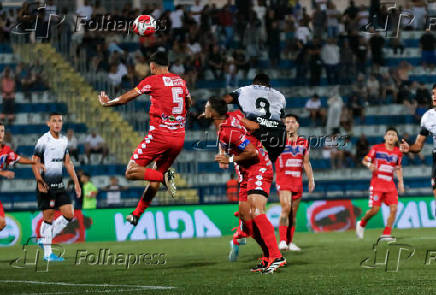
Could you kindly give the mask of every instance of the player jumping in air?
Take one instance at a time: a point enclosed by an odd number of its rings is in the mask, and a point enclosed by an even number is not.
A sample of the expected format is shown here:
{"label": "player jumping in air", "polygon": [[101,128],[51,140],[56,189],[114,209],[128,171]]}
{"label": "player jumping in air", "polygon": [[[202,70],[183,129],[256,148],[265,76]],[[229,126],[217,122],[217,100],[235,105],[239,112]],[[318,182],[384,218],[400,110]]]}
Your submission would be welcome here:
{"label": "player jumping in air", "polygon": [[[369,190],[370,197],[369,202],[369,209],[361,220],[356,222],[356,234],[359,239],[363,239],[364,233],[364,229],[369,220],[378,213],[382,202],[390,207],[390,213],[384,231],[380,238],[388,240],[392,240],[391,232],[396,216],[398,204],[398,192],[404,193],[404,185],[401,164],[402,158],[402,154],[400,150],[397,146],[398,140],[398,132],[394,127],[387,128],[384,138],[386,143],[373,146],[366,157],[361,162],[372,171],[372,177]],[[393,175],[395,171],[398,179],[398,191],[393,180]]]}
{"label": "player jumping in air", "polygon": [[[125,218],[133,225],[136,226],[140,217],[156,195],[161,183],[165,185],[172,196],[176,194],[175,177],[175,171],[170,167],[183,148],[185,136],[185,130],[186,112],[192,102],[185,82],[181,77],[168,71],[168,58],[167,53],[158,51],[150,57],[150,70],[152,75],[141,81],[137,87],[112,100],[103,92],[99,95],[99,101],[103,106],[108,107],[125,104],[143,94],[149,94],[151,103],[150,112],[150,128],[148,134],[135,150],[127,167],[126,176],[127,180],[145,180],[149,181],[135,210]],[[145,168],[154,161],[156,169]]]}
{"label": "player jumping in air", "polygon": [[[426,111],[426,113],[422,116],[421,121],[421,130],[416,139],[415,143],[409,146],[409,145],[404,139],[400,145],[400,150],[404,153],[412,152],[413,153],[419,153],[422,149],[426,141],[427,136],[431,135],[433,138],[433,163],[431,181],[434,196],[436,199],[436,84],[434,84],[432,91],[432,102],[433,108]],[[434,213],[436,217],[436,208]]]}
{"label": "player jumping in air", "polygon": [[[12,171],[6,169],[10,166],[14,165],[16,163],[31,165],[35,165],[39,169],[45,169],[44,165],[43,165],[25,157],[17,155],[9,146],[4,144],[3,141],[5,132],[5,128],[4,124],[0,121],[0,176],[4,177],[8,179],[12,179],[15,178],[15,173]],[[2,203],[0,201],[0,232],[4,229],[6,225],[5,216]]]}
{"label": "player jumping in air", "polygon": [[271,87],[268,75],[261,73],[254,78],[252,85],[242,87],[226,95],[223,99],[229,104],[237,104],[246,117],[243,120],[244,126],[259,140],[260,140],[268,152],[270,160],[274,163],[285,147],[286,135],[286,129],[281,119],[285,116],[286,100],[283,94]]}
{"label": "player jumping in air", "polygon": [[[32,159],[34,162],[43,163],[45,167],[45,171],[41,172],[40,168],[36,165],[32,167],[37,183],[37,191],[38,207],[43,213],[43,221],[40,228],[40,233],[41,239],[37,242],[44,250],[44,260],[49,261],[63,261],[64,259],[52,253],[51,245],[53,238],[63,230],[74,217],[74,210],[71,199],[67,193],[63,181],[63,174],[62,169],[64,165],[71,179],[73,180],[75,192],[79,199],[81,196],[81,188],[78,179],[74,170],[74,165],[70,158],[67,147],[68,143],[68,138],[60,133],[62,129],[63,121],[62,115],[58,113],[50,113],[47,123],[50,130],[38,139]],[[54,220],[55,210],[60,209],[61,215]]]}
{"label": "player jumping in air", "polygon": [[300,251],[300,248],[292,242],[296,224],[296,218],[298,209],[303,192],[302,172],[304,168],[306,174],[309,180],[309,192],[313,191],[315,187],[312,168],[309,159],[309,144],[307,140],[298,136],[299,121],[298,116],[293,114],[287,114],[285,120],[287,135],[286,147],[275,163],[276,173],[276,179],[277,189],[279,192],[281,207],[282,208],[280,217],[279,230],[280,238],[279,249],[283,250]]}
{"label": "player jumping in air", "polygon": [[217,131],[220,145],[225,154],[219,153],[214,159],[219,163],[225,165],[233,162],[240,179],[239,206],[239,214],[243,224],[243,230],[246,236],[252,236],[263,250],[263,256],[260,264],[251,269],[254,272],[272,273],[278,268],[286,264],[286,260],[280,253],[275,236],[274,228],[268,219],[265,213],[265,207],[267,202],[271,184],[273,179],[273,173],[272,164],[268,157],[268,153],[263,148],[261,142],[254,137],[248,134],[242,123],[243,116],[240,111],[231,112],[227,112],[227,106],[224,100],[213,97],[211,97],[205,107],[205,117],[213,120]]}

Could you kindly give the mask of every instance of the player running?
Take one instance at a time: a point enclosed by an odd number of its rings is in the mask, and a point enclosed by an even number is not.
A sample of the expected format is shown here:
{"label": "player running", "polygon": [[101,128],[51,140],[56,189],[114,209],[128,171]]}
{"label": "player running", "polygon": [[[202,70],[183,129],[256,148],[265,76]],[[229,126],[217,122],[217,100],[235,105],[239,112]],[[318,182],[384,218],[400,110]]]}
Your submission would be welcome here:
{"label": "player running", "polygon": [[[141,81],[137,87],[112,100],[103,92],[99,95],[99,102],[105,107],[110,107],[125,104],[143,94],[149,94],[151,103],[150,112],[150,128],[148,134],[134,152],[127,166],[126,175],[127,180],[145,180],[149,181],[135,210],[125,218],[133,225],[136,226],[140,217],[149,206],[162,182],[167,187],[170,194],[174,197],[176,192],[175,179],[175,171],[170,167],[184,146],[186,113],[191,104],[191,98],[185,82],[181,77],[168,71],[168,58],[167,53],[159,51],[150,57],[150,70],[152,75]],[[145,168],[154,161],[155,169]]]}
{"label": "player running", "polygon": [[223,99],[229,104],[237,104],[246,117],[242,120],[246,128],[259,140],[260,140],[268,152],[270,160],[274,163],[285,147],[286,135],[286,129],[281,119],[285,116],[286,101],[285,97],[278,91],[271,87],[268,75],[261,73],[254,78],[252,85],[242,87],[231,93],[226,95]]}
{"label": "player running", "polygon": [[235,163],[235,168],[240,177],[239,210],[243,225],[243,229],[247,236],[252,236],[262,248],[263,254],[260,264],[250,270],[265,273],[272,273],[278,268],[286,264],[286,260],[280,253],[275,236],[274,228],[268,219],[265,213],[265,209],[270,188],[273,178],[272,164],[268,157],[267,153],[263,148],[259,140],[248,134],[241,120],[244,117],[240,111],[231,112],[227,112],[227,104],[221,99],[211,97],[205,107],[205,117],[213,120],[217,131],[220,145],[222,149],[226,154],[221,153],[216,155],[215,159],[219,164],[227,165],[232,162]]}
{"label": "player running", "polygon": [[280,198],[281,208],[282,207],[279,224],[279,232],[280,238],[279,249],[283,250],[300,251],[301,249],[292,242],[296,224],[296,218],[299,205],[302,197],[303,191],[302,173],[303,168],[309,180],[309,192],[314,191],[315,185],[312,168],[309,159],[309,144],[307,140],[298,136],[299,123],[299,119],[297,115],[289,114],[285,118],[285,122],[287,134],[287,138],[286,145],[284,150],[275,163],[276,173],[276,183]]}
{"label": "player running", "polygon": [[[409,146],[409,144],[403,139],[400,145],[400,150],[404,153],[412,152],[413,153],[419,153],[422,149],[426,141],[428,135],[432,135],[433,139],[433,163],[431,181],[434,196],[436,199],[436,84],[434,84],[432,91],[432,102],[433,108],[426,111],[426,113],[422,116],[421,121],[421,128],[420,132],[416,138],[415,143]],[[435,217],[436,215],[436,208],[435,210]]]}
{"label": "player running", "polygon": [[[5,131],[5,125],[0,121],[0,176],[4,177],[8,179],[15,179],[15,174],[13,171],[5,170],[16,163],[31,165],[34,165],[40,169],[45,169],[44,165],[35,162],[25,157],[17,155],[9,146],[3,143]],[[2,203],[0,201],[0,231],[2,231],[6,226],[5,214],[4,212]]]}
{"label": "player running", "polygon": [[[61,134],[63,119],[61,114],[57,113],[51,113],[47,122],[50,131],[39,138],[35,147],[32,160],[37,163],[43,163],[46,169],[42,173],[37,164],[32,167],[37,183],[37,192],[38,208],[43,212],[43,221],[40,228],[40,238],[37,243],[44,249],[44,260],[60,262],[65,259],[52,253],[51,245],[53,238],[63,230],[74,217],[74,210],[71,199],[65,188],[63,181],[63,173],[62,169],[64,165],[70,177],[73,181],[76,195],[79,199],[81,196],[81,189],[79,181],[74,170],[74,165],[70,158],[67,147],[68,143],[67,137]],[[58,209],[62,214],[54,220],[55,210]]]}
{"label": "player running", "polygon": [[[361,220],[356,222],[356,234],[359,239],[363,239],[365,226],[370,219],[378,213],[382,202],[390,207],[390,212],[385,229],[380,237],[386,240],[392,240],[391,232],[396,216],[398,204],[398,192],[404,193],[404,185],[401,164],[402,158],[402,154],[400,150],[397,146],[398,140],[398,132],[394,127],[388,127],[384,136],[385,144],[374,145],[362,161],[363,165],[367,166],[372,172],[372,177],[369,190],[370,197],[369,202],[369,209]],[[395,171],[398,179],[398,191],[393,180],[393,175]]]}

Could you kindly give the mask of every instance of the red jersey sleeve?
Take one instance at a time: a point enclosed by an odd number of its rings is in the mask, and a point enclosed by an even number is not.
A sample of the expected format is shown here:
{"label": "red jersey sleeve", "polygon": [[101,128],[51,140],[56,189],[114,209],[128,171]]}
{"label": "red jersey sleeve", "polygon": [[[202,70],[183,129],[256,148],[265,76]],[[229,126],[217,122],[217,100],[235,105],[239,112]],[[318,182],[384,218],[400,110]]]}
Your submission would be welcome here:
{"label": "red jersey sleeve", "polygon": [[246,137],[244,133],[239,129],[235,128],[225,128],[228,130],[223,130],[222,140],[229,146],[237,148],[242,151],[245,150],[246,147],[250,142]]}
{"label": "red jersey sleeve", "polygon": [[375,155],[376,149],[375,151],[375,147],[372,147],[368,154],[367,154],[365,158],[366,158],[367,161],[372,163]]}
{"label": "red jersey sleeve", "polygon": [[13,165],[14,163],[20,159],[19,155],[14,152],[9,146],[8,148],[8,152],[7,150],[8,157],[7,155],[6,163],[9,165]]}
{"label": "red jersey sleeve", "polygon": [[149,94],[152,90],[152,76],[149,76],[141,81],[135,89],[140,95],[145,94]]}

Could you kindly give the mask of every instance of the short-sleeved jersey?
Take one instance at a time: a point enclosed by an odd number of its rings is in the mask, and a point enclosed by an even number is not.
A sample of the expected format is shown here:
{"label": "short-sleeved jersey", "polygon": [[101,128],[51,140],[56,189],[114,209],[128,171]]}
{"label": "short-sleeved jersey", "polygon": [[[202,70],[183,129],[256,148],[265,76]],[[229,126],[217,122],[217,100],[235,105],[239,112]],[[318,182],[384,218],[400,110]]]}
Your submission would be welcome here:
{"label": "short-sleeved jersey", "polygon": [[185,82],[180,76],[170,73],[165,74],[152,75],[141,81],[135,89],[140,94],[149,94],[151,103],[149,114],[150,114],[150,131],[156,130],[174,135],[185,135],[186,113],[186,100],[190,95]]}
{"label": "short-sleeved jersey", "polygon": [[394,184],[393,178],[394,168],[401,167],[402,157],[402,153],[398,147],[396,147],[392,150],[388,150],[385,144],[373,145],[365,159],[375,165],[376,169],[372,174],[371,185],[373,191],[385,192],[389,192],[396,191],[395,182]]}
{"label": "short-sleeved jersey", "polygon": [[7,145],[0,145],[0,170],[4,170],[8,168],[10,164],[11,166],[21,158]]}
{"label": "short-sleeved jersey", "polygon": [[230,94],[234,98],[234,103],[238,105],[247,118],[251,120],[256,117],[261,117],[265,119],[279,121],[281,117],[283,117],[286,106],[286,100],[283,94],[273,88],[259,85],[249,85],[238,89]]}
{"label": "short-sleeved jersey", "polygon": [[426,111],[422,117],[421,120],[421,129],[420,134],[424,136],[432,135],[433,139],[433,151],[436,151],[436,111],[435,109],[431,109],[427,111]]}
{"label": "short-sleeved jersey", "polygon": [[34,154],[40,158],[45,167],[45,172],[42,170],[41,175],[46,183],[48,184],[51,190],[56,190],[64,188],[62,173],[63,163],[68,152],[68,140],[66,136],[60,135],[57,139],[52,136],[49,131],[39,138],[35,147]]}
{"label": "short-sleeved jersey", "polygon": [[223,150],[229,155],[238,155],[244,151],[246,147],[250,143],[256,147],[258,154],[258,161],[256,162],[243,165],[238,165],[239,172],[244,173],[249,169],[256,167],[269,167],[272,169],[271,161],[269,160],[267,151],[263,149],[261,142],[247,132],[247,131],[240,120],[245,116],[238,110],[237,111],[229,112],[227,120],[222,124],[220,126],[218,133],[219,142]]}
{"label": "short-sleeved jersey", "polygon": [[283,151],[276,161],[275,163],[276,173],[276,181],[279,186],[284,187],[292,187],[292,192],[302,192],[303,190],[302,174],[303,170],[303,163],[304,157],[309,151],[309,144],[307,140],[301,137],[300,137],[295,141],[290,140],[292,139],[287,139],[286,145]]}

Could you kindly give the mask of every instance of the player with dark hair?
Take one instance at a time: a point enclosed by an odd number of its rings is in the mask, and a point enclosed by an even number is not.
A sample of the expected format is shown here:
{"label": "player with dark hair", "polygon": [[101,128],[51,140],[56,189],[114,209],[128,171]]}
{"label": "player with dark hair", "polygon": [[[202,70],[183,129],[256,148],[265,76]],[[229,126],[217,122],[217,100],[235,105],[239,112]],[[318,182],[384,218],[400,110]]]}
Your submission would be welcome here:
{"label": "player with dark hair", "polygon": [[[150,181],[140,198],[137,208],[125,218],[136,227],[139,218],[150,204],[162,182],[167,187],[170,194],[174,197],[176,192],[175,179],[175,171],[170,167],[183,148],[185,136],[186,113],[191,104],[191,98],[185,82],[179,75],[168,72],[168,56],[166,52],[159,51],[150,56],[150,70],[152,74],[140,82],[138,86],[122,95],[112,100],[102,91],[99,96],[100,103],[105,107],[110,107],[125,104],[143,94],[149,94],[151,103],[150,110],[150,128],[148,134],[134,152],[127,167],[126,176],[127,180],[145,180]],[[153,161],[155,169],[147,168]]]}
{"label": "player with dark hair", "polygon": [[309,159],[309,144],[307,140],[298,136],[299,120],[298,115],[292,114],[286,114],[285,121],[287,136],[286,145],[284,150],[275,163],[276,173],[276,183],[280,198],[281,208],[282,208],[279,223],[279,230],[280,238],[279,249],[283,250],[300,251],[300,248],[292,242],[296,224],[296,218],[298,209],[303,193],[303,187],[302,174],[303,168],[309,180],[309,192],[314,191],[315,185],[312,168]]}
{"label": "player with dark hair", "polygon": [[285,97],[278,91],[272,88],[270,82],[269,76],[263,73],[258,73],[254,79],[251,85],[240,88],[223,97],[226,103],[238,105],[247,118],[243,119],[244,126],[259,140],[260,140],[267,150],[271,161],[274,163],[285,147],[286,135],[286,129],[281,119],[285,116],[286,101]]}
{"label": "player with dark hair", "polygon": [[[4,177],[8,179],[15,179],[15,174],[13,171],[7,170],[10,166],[12,166],[16,163],[24,164],[29,165],[34,165],[39,169],[45,169],[44,165],[43,165],[25,157],[21,156],[17,154],[7,145],[3,143],[5,132],[5,128],[4,124],[0,121],[0,176]],[[6,225],[5,216],[2,203],[0,201],[0,232],[4,229]]]}
{"label": "player with dark hair", "polygon": [[[398,131],[393,127],[388,127],[384,135],[385,142],[382,144],[374,145],[362,161],[363,165],[373,172],[369,190],[370,199],[369,200],[369,209],[360,221],[356,221],[356,234],[359,239],[363,239],[365,226],[370,219],[378,213],[382,202],[390,207],[390,212],[383,234],[379,237],[388,240],[393,240],[391,233],[396,216],[398,205],[398,193],[404,193],[404,187],[402,170],[401,166],[402,154],[398,146]],[[398,180],[398,191],[393,180],[394,171],[396,172]]]}
{"label": "player with dark hair", "polygon": [[[64,165],[71,179],[73,180],[76,195],[79,199],[81,195],[81,189],[80,184],[75,172],[73,163],[70,158],[68,151],[68,141],[67,137],[61,134],[63,122],[62,114],[58,113],[51,113],[47,122],[49,131],[41,136],[37,142],[32,159],[34,162],[43,163],[46,169],[42,172],[37,165],[32,166],[37,183],[37,192],[38,208],[43,212],[43,221],[41,225],[39,233],[42,238],[37,241],[44,250],[44,260],[51,261],[63,261],[64,259],[52,253],[51,245],[53,238],[63,230],[74,217],[74,210],[71,199],[66,190],[63,181],[63,167]],[[62,214],[54,220],[55,212],[57,208]]]}
{"label": "player with dark hair", "polygon": [[286,260],[280,253],[275,236],[274,228],[265,213],[265,209],[273,177],[273,173],[272,164],[268,157],[268,153],[263,148],[259,140],[247,133],[247,132],[241,121],[243,114],[239,111],[227,112],[227,106],[225,101],[215,97],[211,97],[206,105],[204,114],[207,119],[212,119],[216,128],[221,149],[224,153],[217,154],[215,159],[218,163],[226,165],[233,162],[240,181],[239,200],[239,214],[243,224],[243,230],[246,236],[252,236],[262,248],[263,254],[260,264],[253,268],[252,271],[261,271],[264,273],[272,273],[278,268],[286,264]]}
{"label": "player with dark hair", "polygon": [[[433,192],[434,197],[436,198],[436,84],[434,84],[432,90],[432,105],[433,107],[425,112],[421,119],[421,128],[420,132],[416,138],[415,143],[409,146],[409,144],[403,139],[400,145],[400,150],[404,153],[412,152],[413,153],[419,153],[422,149],[425,143],[428,136],[431,135],[433,138],[433,161],[431,181]],[[436,208],[434,213],[436,217]]]}

